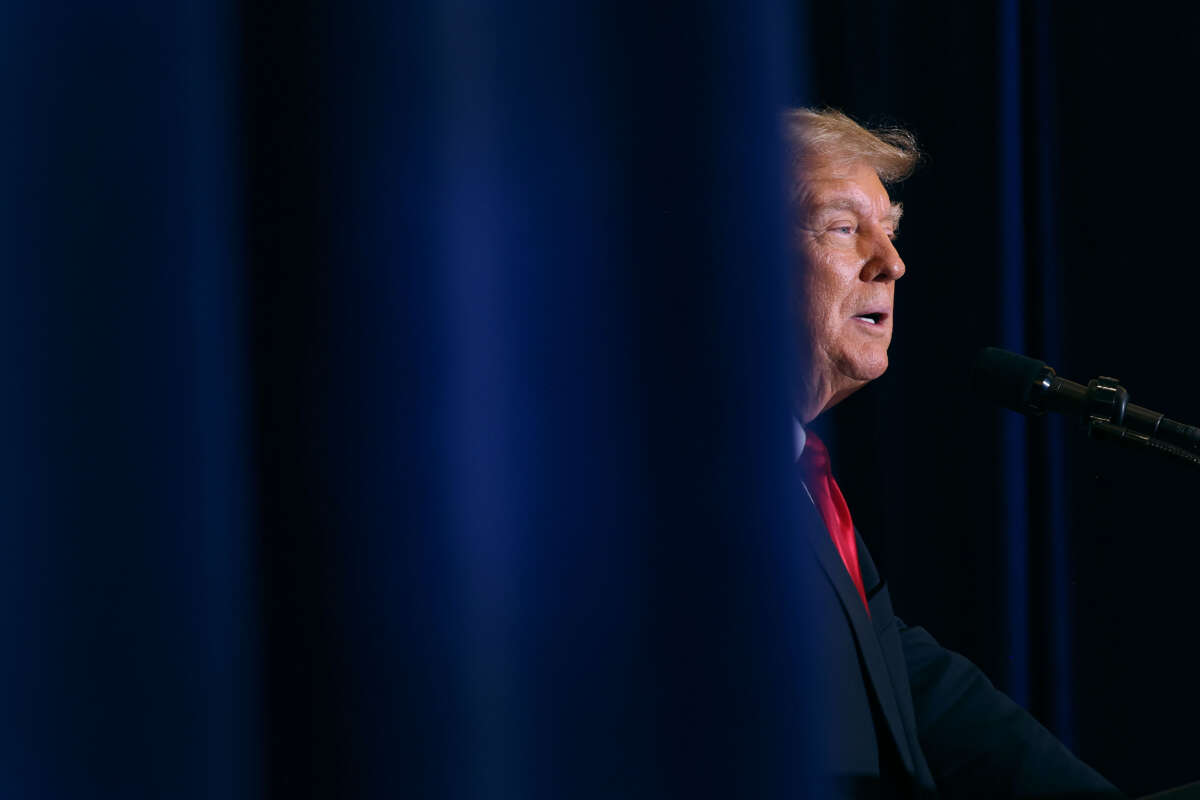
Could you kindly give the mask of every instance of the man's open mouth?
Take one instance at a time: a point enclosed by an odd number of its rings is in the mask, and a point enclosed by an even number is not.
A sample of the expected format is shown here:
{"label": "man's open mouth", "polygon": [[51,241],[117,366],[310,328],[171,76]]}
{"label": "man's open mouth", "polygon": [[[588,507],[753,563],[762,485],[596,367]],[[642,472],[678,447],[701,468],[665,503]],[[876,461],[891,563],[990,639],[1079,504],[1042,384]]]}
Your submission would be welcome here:
{"label": "man's open mouth", "polygon": [[879,311],[865,314],[856,315],[852,318],[872,324],[879,324],[887,315]]}

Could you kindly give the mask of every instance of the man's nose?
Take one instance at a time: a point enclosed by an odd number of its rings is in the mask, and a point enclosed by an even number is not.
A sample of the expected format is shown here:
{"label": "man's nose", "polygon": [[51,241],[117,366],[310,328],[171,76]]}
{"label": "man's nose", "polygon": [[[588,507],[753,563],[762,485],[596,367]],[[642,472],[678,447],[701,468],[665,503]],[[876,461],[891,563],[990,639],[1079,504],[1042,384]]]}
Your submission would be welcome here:
{"label": "man's nose", "polygon": [[870,236],[861,278],[865,281],[881,281],[885,282],[898,280],[904,273],[906,268],[894,244],[885,231],[877,230]]}

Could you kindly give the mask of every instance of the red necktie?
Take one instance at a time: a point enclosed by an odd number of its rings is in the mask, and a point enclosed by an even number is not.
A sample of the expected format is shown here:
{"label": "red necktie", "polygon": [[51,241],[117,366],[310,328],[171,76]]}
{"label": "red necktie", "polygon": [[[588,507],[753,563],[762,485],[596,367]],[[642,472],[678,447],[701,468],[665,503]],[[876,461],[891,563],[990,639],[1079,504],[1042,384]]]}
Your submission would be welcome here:
{"label": "red necktie", "polygon": [[847,503],[832,475],[828,450],[823,443],[815,434],[808,432],[800,463],[806,484],[856,588],[869,612],[859,565],[855,532]]}

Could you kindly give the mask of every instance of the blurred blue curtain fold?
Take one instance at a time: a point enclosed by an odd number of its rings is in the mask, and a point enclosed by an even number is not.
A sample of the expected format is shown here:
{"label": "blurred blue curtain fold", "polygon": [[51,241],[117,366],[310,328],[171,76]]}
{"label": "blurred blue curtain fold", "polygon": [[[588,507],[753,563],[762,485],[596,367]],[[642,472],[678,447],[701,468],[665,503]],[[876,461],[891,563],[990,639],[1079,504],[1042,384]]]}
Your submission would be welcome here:
{"label": "blurred blue curtain fold", "polygon": [[[1026,273],[1025,176],[1025,142],[1023,134],[1026,113],[1023,76],[1020,0],[1001,0],[997,5],[998,63],[998,219],[999,223],[998,286],[998,310],[1001,347],[1020,354],[1027,351],[1029,304]],[[1004,587],[1006,603],[1006,658],[1005,691],[1027,709],[1031,704],[1030,579],[1030,535],[1031,519],[1027,431],[1025,418],[1014,414],[1002,414],[998,426],[1001,443],[1004,543]]]}
{"label": "blurred blue curtain fold", "polygon": [[475,3],[9,4],[0,13],[0,79],[10,123],[3,127],[4,357],[4,733],[0,743],[0,794],[25,797],[376,796],[558,798],[667,795],[812,796],[811,733],[825,715],[807,680],[805,589],[790,578],[803,551],[791,464],[789,287],[778,114],[797,86],[793,4],[766,0],[748,4]]}
{"label": "blurred blue curtain fold", "polygon": [[246,797],[256,794],[259,718],[254,687],[258,658],[249,461],[238,159],[235,19],[229,4],[91,3],[5,3],[0,13],[0,94],[6,119],[0,129],[0,241],[3,247],[0,370],[2,375],[0,642],[4,646],[0,794],[9,797]]}
{"label": "blurred blue curtain fold", "polygon": [[[998,4],[998,100],[999,278],[998,293],[999,338],[1005,348],[1061,365],[1064,333],[1063,267],[1059,254],[1059,203],[1054,51],[1051,41],[1051,10],[1043,5],[1004,0]],[[1006,642],[1005,690],[1021,704],[1036,711],[1065,743],[1074,747],[1071,593],[1072,577],[1063,419],[1052,417],[1038,425],[1031,438],[1026,418],[1005,412],[999,416],[1005,564]]]}

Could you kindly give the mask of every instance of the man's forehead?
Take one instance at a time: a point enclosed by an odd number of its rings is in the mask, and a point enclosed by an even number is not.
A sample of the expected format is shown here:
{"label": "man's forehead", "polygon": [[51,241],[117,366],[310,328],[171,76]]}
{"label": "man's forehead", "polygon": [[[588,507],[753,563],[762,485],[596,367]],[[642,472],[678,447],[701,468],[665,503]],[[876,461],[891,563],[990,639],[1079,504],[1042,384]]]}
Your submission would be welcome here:
{"label": "man's forehead", "polygon": [[857,162],[849,165],[828,163],[815,165],[804,174],[800,182],[799,201],[809,213],[843,210],[874,214],[883,219],[898,221],[903,212],[901,204],[892,201],[873,168],[863,162]]}

